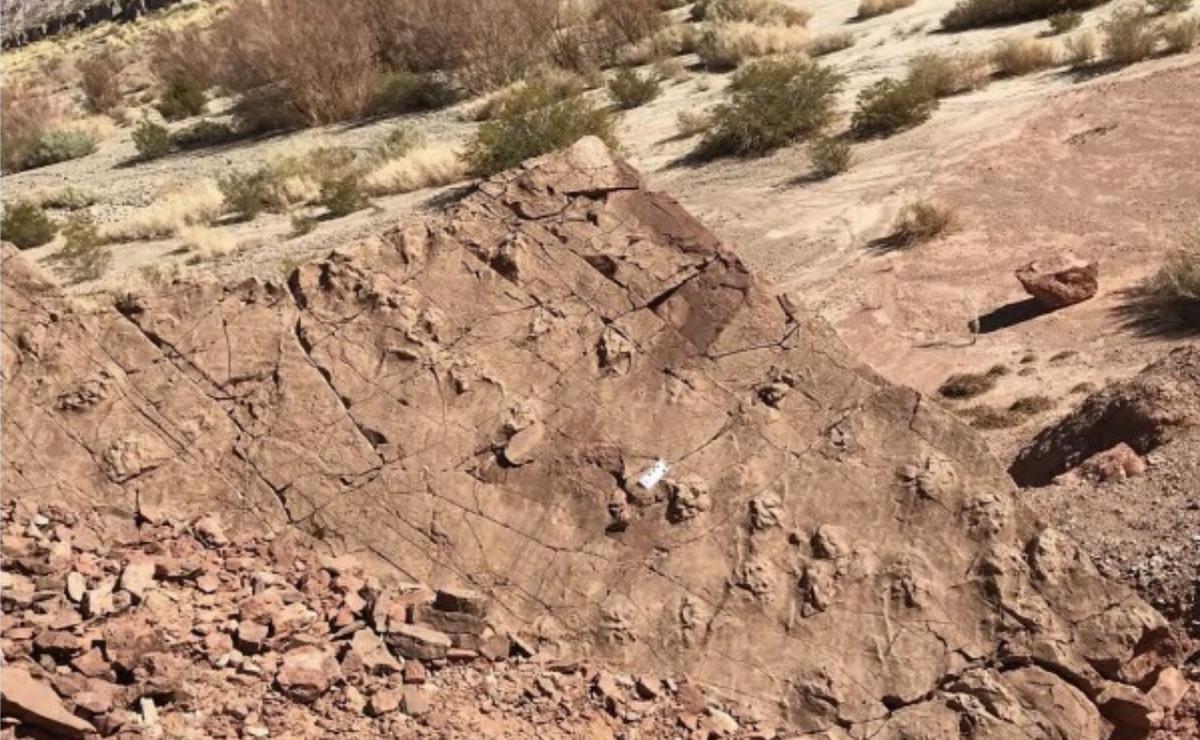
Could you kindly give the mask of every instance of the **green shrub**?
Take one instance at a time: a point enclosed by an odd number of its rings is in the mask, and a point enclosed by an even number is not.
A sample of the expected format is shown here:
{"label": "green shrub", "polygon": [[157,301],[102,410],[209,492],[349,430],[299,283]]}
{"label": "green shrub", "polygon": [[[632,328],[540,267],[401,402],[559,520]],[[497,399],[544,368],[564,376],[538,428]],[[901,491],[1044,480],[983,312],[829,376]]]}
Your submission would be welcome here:
{"label": "green shrub", "polygon": [[358,174],[349,174],[324,181],[321,186],[321,193],[318,203],[326,208],[326,216],[332,218],[340,218],[368,207],[370,202],[361,189]]}
{"label": "green shrub", "polygon": [[135,128],[132,134],[132,139],[138,153],[139,159],[146,161],[162,157],[170,153],[172,146],[170,137],[166,128],[147,119],[142,119]]}
{"label": "green shrub", "polygon": [[99,279],[108,268],[112,256],[91,217],[85,214],[77,214],[62,228],[66,244],[51,257],[57,269],[69,282],[75,283]]}
{"label": "green shrub", "polygon": [[851,166],[853,157],[850,145],[845,141],[830,137],[822,136],[813,139],[808,146],[808,152],[813,168],[814,174],[823,179],[827,179],[844,172]]}
{"label": "green shrub", "polygon": [[28,249],[43,245],[54,238],[58,230],[57,224],[49,218],[42,208],[35,204],[27,201],[19,201],[10,205],[6,205],[0,218],[0,239],[10,242],[20,249]]}
{"label": "green shrub", "polygon": [[181,77],[171,80],[160,94],[156,107],[158,111],[166,120],[175,121],[203,114],[207,100],[205,89],[200,82],[192,78]]}
{"label": "green shrub", "polygon": [[1048,20],[1051,33],[1054,35],[1059,35],[1075,29],[1080,26],[1083,20],[1083,13],[1073,10],[1060,12],[1050,16]]}
{"label": "green shrub", "polygon": [[208,120],[202,120],[171,134],[170,138],[171,144],[183,150],[197,149],[229,142],[236,139],[240,136],[239,131],[228,123]]}
{"label": "green shrub", "polygon": [[1126,7],[1117,10],[1102,24],[1101,29],[1104,35],[1103,48],[1104,59],[1114,64],[1125,65],[1144,60],[1152,55],[1159,37],[1149,18],[1136,9]]}
{"label": "green shrub", "polygon": [[243,220],[251,220],[274,204],[273,183],[272,174],[265,169],[247,173],[235,172],[220,177],[218,183],[227,208]]}
{"label": "green shrub", "polygon": [[810,40],[806,45],[805,50],[811,56],[815,57],[827,55],[853,46],[856,40],[855,36],[851,32],[841,31],[824,33]]}
{"label": "green shrub", "polygon": [[745,156],[762,154],[809,137],[821,131],[832,121],[837,95],[844,83],[845,76],[804,56],[759,61],[738,72],[730,83],[728,100],[713,111],[711,125],[697,148],[696,155],[705,158],[734,155]]}
{"label": "green shrub", "polygon": [[852,117],[851,130],[856,137],[863,138],[890,135],[916,126],[927,120],[938,106],[938,100],[933,89],[912,78],[901,81],[891,78],[885,78],[868,87],[859,94],[856,109]]}
{"label": "green shrub", "polygon": [[484,123],[467,146],[466,158],[475,175],[486,176],[516,166],[526,159],[567,147],[587,135],[598,136],[615,147],[614,120],[611,113],[583,98],[560,100],[550,91],[533,83],[512,94],[495,119]]}
{"label": "green shrub", "polygon": [[1086,10],[1103,4],[1107,0],[961,0],[941,20],[942,28],[949,31],[956,31],[987,26],[1030,21],[1045,18],[1065,12]]}
{"label": "green shrub", "polygon": [[70,211],[80,210],[96,203],[98,199],[96,193],[88,189],[80,188],[68,185],[47,194],[40,198],[40,205],[44,208],[58,209]]}
{"label": "green shrub", "polygon": [[92,153],[96,150],[96,141],[91,135],[83,131],[63,130],[49,130],[42,134],[22,169],[30,169],[49,165],[82,157]]}
{"label": "green shrub", "polygon": [[608,93],[618,107],[622,109],[631,109],[648,103],[660,94],[661,90],[658,81],[651,76],[643,76],[632,70],[624,69],[617,73],[608,83]]}
{"label": "green shrub", "polygon": [[375,78],[368,110],[375,115],[394,115],[443,108],[455,102],[458,96],[455,91],[446,81],[432,75],[422,75],[405,71],[383,72]]}

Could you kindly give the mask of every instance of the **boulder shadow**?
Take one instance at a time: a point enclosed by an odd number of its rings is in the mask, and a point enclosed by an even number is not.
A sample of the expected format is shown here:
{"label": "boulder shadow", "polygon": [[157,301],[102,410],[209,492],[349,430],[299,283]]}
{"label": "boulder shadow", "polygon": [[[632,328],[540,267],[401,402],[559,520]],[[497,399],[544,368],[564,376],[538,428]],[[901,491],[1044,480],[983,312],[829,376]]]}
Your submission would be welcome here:
{"label": "boulder shadow", "polygon": [[971,323],[971,330],[977,334],[986,334],[991,333],[1014,326],[1052,312],[1052,309],[1048,309],[1041,305],[1036,299],[1029,298],[1012,302],[999,307],[988,313],[980,316]]}

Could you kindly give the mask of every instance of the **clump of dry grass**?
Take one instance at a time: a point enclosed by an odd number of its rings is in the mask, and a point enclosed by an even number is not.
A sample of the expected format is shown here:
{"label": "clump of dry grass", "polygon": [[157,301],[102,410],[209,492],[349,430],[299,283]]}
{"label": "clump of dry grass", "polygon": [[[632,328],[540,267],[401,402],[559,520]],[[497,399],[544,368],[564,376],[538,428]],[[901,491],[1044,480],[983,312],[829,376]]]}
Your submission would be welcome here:
{"label": "clump of dry grass", "polygon": [[208,259],[214,259],[230,253],[237,249],[238,243],[235,237],[226,231],[202,225],[188,225],[180,228],[177,235],[182,248]]}
{"label": "clump of dry grass", "polygon": [[1149,18],[1136,9],[1125,7],[1117,10],[1102,24],[1101,28],[1104,38],[1102,47],[1105,60],[1113,64],[1128,65],[1148,58],[1153,55],[1158,39],[1157,31]]}
{"label": "clump of dry grass", "polygon": [[891,239],[896,245],[907,247],[929,241],[947,232],[953,227],[955,220],[954,212],[949,208],[928,200],[918,200],[905,206],[897,216]]}
{"label": "clump of dry grass", "polygon": [[745,22],[762,25],[804,26],[811,17],[810,13],[800,8],[796,8],[778,0],[700,0],[693,6],[691,17],[693,21],[728,21]]}
{"label": "clump of dry grass", "polygon": [[927,90],[934,96],[939,98],[975,90],[986,86],[990,80],[991,70],[990,63],[984,55],[973,53],[964,53],[955,55],[931,53],[925,53],[915,57],[909,61],[907,78],[912,84]]}
{"label": "clump of dry grass", "polygon": [[997,365],[982,373],[963,373],[951,375],[938,389],[939,394],[945,398],[958,399],[972,398],[992,390],[995,386],[999,378],[1008,374],[1008,369],[1002,365]]}
{"label": "clump of dry grass", "polygon": [[700,134],[707,130],[712,124],[712,120],[711,115],[705,112],[693,111],[682,111],[677,114],[677,138],[683,139],[692,137]]}
{"label": "clump of dry grass", "polygon": [[894,12],[903,8],[911,6],[915,3],[915,0],[860,0],[856,16],[857,19],[866,19]]}
{"label": "clump of dry grass", "polygon": [[1168,256],[1158,271],[1142,284],[1136,308],[1154,322],[1179,325],[1200,331],[1200,228],[1183,239],[1180,249]]}
{"label": "clump of dry grass", "polygon": [[808,153],[813,169],[813,174],[822,179],[831,178],[848,170],[853,163],[853,156],[850,144],[843,140],[826,136],[822,136],[813,139],[808,146]]}
{"label": "clump of dry grass", "polygon": [[640,66],[683,54],[694,52],[699,38],[699,32],[694,24],[684,25],[676,24],[662,28],[655,33],[642,39],[635,43],[624,46],[617,53],[617,61],[624,66]]}
{"label": "clump of dry grass", "polygon": [[748,60],[760,57],[800,52],[804,50],[809,38],[807,33],[801,26],[766,26],[743,22],[726,22],[712,25],[702,33],[697,43],[696,51],[705,67],[712,71],[725,71],[736,68]]}
{"label": "clump of dry grass", "polygon": [[1016,427],[1030,419],[1055,407],[1055,401],[1047,396],[1037,395],[1019,398],[1003,410],[981,405],[965,409],[959,413],[968,419],[971,426],[980,429],[994,430]]}
{"label": "clump of dry grass", "polygon": [[209,223],[221,215],[224,209],[224,197],[216,182],[207,179],[189,187],[168,192],[153,203],[140,210],[127,219],[104,228],[101,233],[106,241],[125,241],[159,239],[175,235],[185,226]]}
{"label": "clump of dry grass", "polygon": [[1082,24],[1083,18],[1083,14],[1078,11],[1065,11],[1054,14],[1048,18],[1048,23],[1051,35],[1061,35],[1078,27]]}
{"label": "clump of dry grass", "polygon": [[362,176],[362,186],[365,192],[373,196],[377,196],[414,191],[420,189],[444,185],[459,181],[466,177],[466,165],[458,151],[445,145],[434,145],[415,149],[398,158],[384,161]]}
{"label": "clump of dry grass", "polygon": [[851,32],[845,31],[824,33],[810,40],[806,45],[805,50],[811,56],[815,57],[827,55],[850,47],[854,45],[856,38]]}
{"label": "clump of dry grass", "polygon": [[1163,21],[1159,29],[1159,34],[1164,43],[1164,52],[1169,53],[1186,53],[1196,47],[1200,41],[1200,17],[1170,19]]}
{"label": "clump of dry grass", "polygon": [[1095,60],[1100,52],[1100,43],[1095,33],[1090,30],[1084,30],[1065,39],[1064,44],[1064,61],[1074,67],[1079,67],[1089,64]]}
{"label": "clump of dry grass", "polygon": [[990,57],[998,75],[1004,77],[1020,76],[1051,67],[1057,63],[1058,56],[1056,47],[1050,42],[1032,37],[1015,37],[1002,40],[993,48]]}

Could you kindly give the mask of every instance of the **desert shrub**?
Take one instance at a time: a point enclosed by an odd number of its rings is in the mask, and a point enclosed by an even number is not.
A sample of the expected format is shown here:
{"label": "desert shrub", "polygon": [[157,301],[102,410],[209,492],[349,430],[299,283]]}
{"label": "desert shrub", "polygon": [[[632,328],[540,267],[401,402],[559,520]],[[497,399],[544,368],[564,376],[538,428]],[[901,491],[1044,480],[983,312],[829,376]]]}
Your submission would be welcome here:
{"label": "desert shrub", "polygon": [[89,132],[81,130],[53,129],[43,133],[30,153],[22,169],[30,169],[45,166],[86,156],[96,151],[97,141]]}
{"label": "desert shrub", "polygon": [[1038,39],[1026,37],[1004,39],[993,48],[990,57],[998,75],[1008,77],[1024,75],[1053,66],[1057,61],[1056,49],[1051,43]]}
{"label": "desert shrub", "polygon": [[628,43],[635,43],[654,34],[663,26],[664,19],[653,0],[607,0],[595,8],[595,18],[603,26],[609,37]]}
{"label": "desert shrub", "polygon": [[1200,41],[1200,17],[1192,17],[1164,21],[1159,30],[1159,34],[1164,43],[1164,51],[1168,53],[1185,53],[1195,48]]}
{"label": "desert shrub", "polygon": [[[316,229],[319,223],[317,219],[309,215],[297,214],[293,214],[291,218],[291,227],[290,238],[297,238],[306,235]],[[286,274],[290,274],[290,269]]]}
{"label": "desert shrub", "polygon": [[667,81],[665,80],[679,81],[686,79],[689,75],[688,70],[680,60],[672,58],[656,62],[653,67],[653,74],[658,80]]}
{"label": "desert shrub", "polygon": [[851,166],[853,157],[849,143],[843,140],[825,136],[821,136],[813,139],[808,146],[808,151],[814,174],[823,179],[827,179],[844,172]]}
{"label": "desert shrub", "polygon": [[808,33],[800,26],[765,26],[744,22],[722,22],[710,26],[698,38],[695,52],[705,67],[712,71],[726,71],[736,68],[746,61],[757,57],[802,52],[808,41]]}
{"label": "desert shrub", "polygon": [[203,114],[207,100],[205,89],[200,82],[193,78],[187,77],[178,77],[168,81],[159,96],[155,107],[164,118],[169,121],[179,120]]}
{"label": "desert shrub", "polygon": [[866,19],[893,12],[900,9],[913,5],[916,0],[860,0],[856,15],[858,19]]}
{"label": "desert shrub", "polygon": [[1102,25],[1101,29],[1104,36],[1102,47],[1105,60],[1114,64],[1125,65],[1144,60],[1153,54],[1157,41],[1157,33],[1149,18],[1137,10],[1127,7],[1116,10]]}
{"label": "desert shrub", "polygon": [[763,154],[819,133],[832,121],[836,99],[845,79],[840,73],[802,56],[759,61],[738,72],[730,83],[728,101],[718,106],[712,113],[712,124],[697,147],[696,155],[705,158],[734,155],[743,156]]}
{"label": "desert shrub", "polygon": [[631,109],[648,103],[660,94],[661,90],[658,80],[649,75],[643,76],[632,70],[626,69],[620,71],[608,81],[608,92],[615,104],[622,109]]}
{"label": "desert shrub", "polygon": [[946,398],[959,399],[975,397],[993,389],[998,379],[1008,373],[1007,368],[1001,365],[997,365],[982,373],[963,373],[950,376],[938,389],[939,394]]}
{"label": "desert shrub", "polygon": [[907,79],[910,84],[924,88],[935,97],[939,98],[971,91],[985,86],[990,78],[990,66],[988,61],[983,55],[968,53],[953,55],[927,53],[916,56],[909,61]]}
{"label": "desert shrub", "polygon": [[1100,48],[1099,42],[1095,34],[1091,30],[1086,30],[1068,37],[1064,42],[1064,61],[1074,67],[1085,65],[1090,63],[1098,56]]}
{"label": "desert shrub", "polygon": [[1056,405],[1054,400],[1046,396],[1037,395],[1019,398],[1003,410],[981,405],[968,408],[960,412],[974,428],[992,430],[1010,428],[1018,426],[1035,416],[1050,410]]}
{"label": "desert shrub", "polygon": [[218,145],[237,139],[240,135],[239,131],[228,123],[208,120],[201,120],[191,125],[174,132],[170,136],[170,143],[179,149],[186,150],[201,148]]}
{"label": "desert shrub", "polygon": [[694,52],[698,38],[698,33],[694,25],[676,25],[667,26],[635,43],[624,46],[617,52],[617,63],[626,66],[640,66],[671,57]]}
{"label": "desert shrub", "polygon": [[700,0],[692,7],[691,16],[692,21],[739,21],[763,25],[804,26],[812,15],[804,10],[792,7],[779,0]]}
{"label": "desert shrub", "polygon": [[212,180],[203,180],[184,189],[175,190],[164,193],[150,205],[140,210],[127,219],[104,228],[104,239],[111,241],[124,241],[166,238],[175,234],[184,226],[209,223],[220,215],[224,207],[223,193]]}
{"label": "desert shrub", "polygon": [[40,246],[52,240],[58,232],[58,226],[38,204],[27,201],[19,201],[4,206],[2,215],[0,215],[0,239],[10,242],[20,249],[27,249]]}
{"label": "desert shrub", "polygon": [[224,61],[221,41],[205,28],[193,23],[174,29],[160,29],[152,32],[149,42],[150,69],[159,80],[168,86],[177,82],[184,86],[198,88],[204,92],[218,83],[222,75]]}
{"label": "desert shrub", "polygon": [[217,258],[235,250],[237,246],[237,240],[228,232],[201,225],[181,226],[177,235],[182,249],[209,259]]}
{"label": "desert shrub", "polygon": [[27,169],[33,152],[44,133],[48,130],[59,113],[50,96],[37,89],[7,85],[0,93],[0,162],[4,172],[14,172]]}
{"label": "desert shrub", "polygon": [[898,80],[891,78],[885,78],[864,89],[857,98],[857,106],[851,121],[851,131],[857,138],[868,138],[876,136],[887,136],[916,126],[927,120],[938,106],[938,101],[934,90],[912,79]]}
{"label": "desert shrub", "polygon": [[677,114],[677,138],[689,138],[701,134],[711,126],[712,120],[710,114],[705,112],[693,111],[682,111]]}
{"label": "desert shrub", "polygon": [[457,95],[453,88],[441,77],[431,74],[417,74],[405,71],[394,71],[379,74],[374,81],[368,111],[373,114],[388,114],[393,115],[442,108],[455,102]]}
{"label": "desert shrub", "polygon": [[1186,326],[1195,329],[1200,329],[1200,229],[1193,234],[1185,238],[1179,250],[1169,255],[1157,272],[1140,286],[1139,308],[1155,321]]}
{"label": "desert shrub", "polygon": [[37,200],[40,206],[47,208],[74,211],[89,207],[98,201],[98,196],[93,190],[68,185],[44,194]]}
{"label": "desert shrub", "polygon": [[417,130],[408,126],[401,125],[393,128],[372,148],[373,156],[378,161],[385,161],[403,157],[423,142],[423,135]]}
{"label": "desert shrub", "polygon": [[84,94],[84,105],[87,110],[94,113],[105,114],[117,108],[121,102],[121,95],[119,83],[119,75],[122,65],[117,55],[110,50],[106,50],[85,59],[77,65],[82,90]]}
{"label": "desert shrub", "polygon": [[170,136],[166,128],[147,119],[142,119],[132,133],[132,139],[140,160],[146,161],[162,157],[168,154],[172,149]]}
{"label": "desert shrub", "polygon": [[381,163],[362,177],[361,184],[364,191],[370,195],[375,196],[407,192],[425,188],[444,185],[462,180],[466,174],[466,166],[458,152],[448,147],[435,145],[416,149]]}
{"label": "desert shrub", "polygon": [[959,0],[958,4],[942,17],[941,24],[942,28],[949,31],[956,31],[986,26],[1037,20],[1068,11],[1080,11],[1089,9],[1103,4],[1107,0]]}
{"label": "desert shrub", "polygon": [[322,184],[318,204],[326,208],[326,216],[332,218],[338,218],[346,216],[370,206],[370,202],[360,187],[358,176],[353,174],[348,174],[342,176],[325,180]]}
{"label": "desert shrub", "polygon": [[[571,99],[585,92],[589,87],[586,79],[581,75],[559,68],[550,67],[538,70],[532,73],[525,79],[510,86],[487,99],[474,111],[473,118],[479,122],[502,116],[507,109],[522,110],[528,108],[531,99],[535,98],[545,104]],[[532,89],[537,91],[532,94],[528,91]]]}
{"label": "desert shrub", "polygon": [[222,60],[219,82],[223,88],[241,95],[235,110],[243,123],[260,128],[284,128],[297,124],[319,125],[357,117],[367,110],[376,73],[375,37],[358,3],[332,3],[319,0],[248,0],[234,5],[213,27],[213,38],[221,43]]}
{"label": "desert shrub", "polygon": [[1069,10],[1056,13],[1048,18],[1048,22],[1051,34],[1056,35],[1060,35],[1072,30],[1080,26],[1083,20],[1083,15],[1080,11]]}
{"label": "desert shrub", "polygon": [[108,268],[112,256],[93,220],[85,214],[77,214],[63,227],[64,245],[52,255],[51,261],[57,271],[69,282],[75,283],[99,279]]}
{"label": "desert shrub", "polygon": [[854,34],[842,30],[841,32],[827,32],[808,41],[805,48],[809,55],[815,57],[827,55],[853,46],[856,40]]}
{"label": "desert shrub", "polygon": [[1192,4],[1192,0],[1146,0],[1147,9],[1151,12],[1158,15],[1164,15],[1184,12],[1190,8]]}
{"label": "desert shrub", "polygon": [[474,174],[485,176],[513,167],[529,158],[567,147],[587,135],[599,136],[611,145],[615,145],[614,122],[612,114],[583,97],[557,101],[556,97],[538,84],[526,86],[512,96],[501,108],[496,118],[481,125],[467,147],[466,157]]}
{"label": "desert shrub", "polygon": [[271,173],[264,169],[247,172],[234,172],[219,177],[218,183],[226,208],[242,220],[251,220],[274,204]]}
{"label": "desert shrub", "polygon": [[954,213],[948,208],[926,200],[919,200],[905,206],[897,216],[891,239],[896,245],[904,247],[913,246],[933,239],[947,232],[954,224]]}

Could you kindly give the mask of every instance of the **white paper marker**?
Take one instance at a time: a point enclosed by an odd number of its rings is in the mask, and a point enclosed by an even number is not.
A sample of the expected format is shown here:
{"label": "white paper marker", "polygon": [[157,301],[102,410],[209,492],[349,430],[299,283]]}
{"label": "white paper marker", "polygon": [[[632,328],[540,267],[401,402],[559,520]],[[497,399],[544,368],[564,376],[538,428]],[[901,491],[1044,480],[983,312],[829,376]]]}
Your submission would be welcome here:
{"label": "white paper marker", "polygon": [[658,459],[639,479],[639,485],[643,488],[649,490],[662,480],[669,470],[669,465],[663,459]]}

